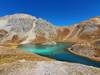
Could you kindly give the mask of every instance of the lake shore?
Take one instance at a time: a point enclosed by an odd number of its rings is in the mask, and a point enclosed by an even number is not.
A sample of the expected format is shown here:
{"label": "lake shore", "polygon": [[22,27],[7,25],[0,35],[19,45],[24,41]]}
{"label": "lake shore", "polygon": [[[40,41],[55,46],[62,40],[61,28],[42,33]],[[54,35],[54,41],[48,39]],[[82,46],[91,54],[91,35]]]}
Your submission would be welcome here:
{"label": "lake shore", "polygon": [[0,47],[0,64],[9,63],[14,62],[18,60],[23,60],[36,61],[44,61],[42,60],[47,61],[52,61],[53,59],[41,56],[33,53],[27,52],[27,51],[16,48],[12,48],[1,46]]}
{"label": "lake shore", "polygon": [[81,57],[87,58],[93,61],[95,61],[100,62],[100,58],[92,57],[88,57],[79,53],[76,52],[71,50],[71,48],[69,48],[66,50],[72,53]]}
{"label": "lake shore", "polygon": [[73,62],[75,63],[60,61],[59,61],[46,57],[41,56],[27,51],[17,48],[12,49],[7,47],[4,47],[0,48],[0,75],[11,75],[9,74],[16,75],[34,75],[32,74],[37,75],[76,75],[74,74],[79,75],[88,75],[86,74],[93,75],[99,75],[100,73],[100,68],[92,67],[93,66],[84,65],[77,63]]}

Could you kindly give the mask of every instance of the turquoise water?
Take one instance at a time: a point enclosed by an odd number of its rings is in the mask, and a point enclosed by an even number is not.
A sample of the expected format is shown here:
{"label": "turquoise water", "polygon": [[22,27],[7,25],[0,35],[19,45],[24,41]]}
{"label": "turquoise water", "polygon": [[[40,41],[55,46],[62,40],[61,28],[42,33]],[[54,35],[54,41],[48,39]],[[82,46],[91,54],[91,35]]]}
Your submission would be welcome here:
{"label": "turquoise water", "polygon": [[93,61],[87,58],[81,57],[77,55],[73,54],[66,50],[64,50],[68,48],[72,45],[69,43],[59,43],[55,45],[36,45],[28,44],[19,46],[19,48],[30,52],[38,54],[44,56],[52,58],[57,60],[70,62],[79,63],[92,66],[99,67],[100,67],[100,62]]}

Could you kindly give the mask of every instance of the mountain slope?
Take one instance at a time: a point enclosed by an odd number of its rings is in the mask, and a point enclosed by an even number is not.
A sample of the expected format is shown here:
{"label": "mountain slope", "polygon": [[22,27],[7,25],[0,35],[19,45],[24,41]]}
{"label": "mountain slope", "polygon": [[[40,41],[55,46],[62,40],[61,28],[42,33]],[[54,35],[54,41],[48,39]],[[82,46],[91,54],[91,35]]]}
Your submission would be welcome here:
{"label": "mountain slope", "polygon": [[82,22],[78,24],[73,25],[73,27],[71,27],[71,31],[70,32],[66,38],[68,40],[76,42],[83,42],[81,41],[88,42],[92,42],[92,41],[100,38],[99,34],[100,36],[100,18],[98,17],[94,18],[93,18],[89,20]]}
{"label": "mountain slope", "polygon": [[[15,14],[13,15],[5,16],[0,18],[0,30],[4,30],[8,33],[5,35],[4,33],[4,36],[0,37],[0,40],[1,38],[3,39],[1,40],[0,41],[0,43],[6,43],[4,42],[9,43],[9,42],[12,43],[21,43],[19,44],[31,43],[33,41],[34,41],[33,43],[35,43],[36,38],[37,39],[40,37],[44,38],[45,39],[46,39],[46,41],[44,40],[42,40],[46,42],[47,41],[53,41],[54,37],[58,34],[56,34],[56,30],[54,26],[50,23],[44,20],[39,18],[38,20],[36,17],[30,15],[24,14]],[[16,41],[15,42],[11,39],[13,38],[16,38],[17,37]]]}

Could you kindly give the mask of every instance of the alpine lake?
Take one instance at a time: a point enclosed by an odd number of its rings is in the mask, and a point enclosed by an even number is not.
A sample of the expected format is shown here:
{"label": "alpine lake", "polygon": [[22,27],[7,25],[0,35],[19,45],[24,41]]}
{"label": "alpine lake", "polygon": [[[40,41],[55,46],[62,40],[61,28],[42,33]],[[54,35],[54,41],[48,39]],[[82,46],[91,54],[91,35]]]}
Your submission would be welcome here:
{"label": "alpine lake", "polygon": [[23,50],[38,54],[39,55],[51,58],[57,60],[66,62],[77,63],[83,64],[91,66],[98,67],[100,68],[100,62],[94,61],[87,58],[76,55],[68,51],[67,48],[68,48],[73,44],[67,43],[58,43],[54,45],[43,45],[39,44],[37,45],[29,44],[21,45],[17,48],[19,48]]}

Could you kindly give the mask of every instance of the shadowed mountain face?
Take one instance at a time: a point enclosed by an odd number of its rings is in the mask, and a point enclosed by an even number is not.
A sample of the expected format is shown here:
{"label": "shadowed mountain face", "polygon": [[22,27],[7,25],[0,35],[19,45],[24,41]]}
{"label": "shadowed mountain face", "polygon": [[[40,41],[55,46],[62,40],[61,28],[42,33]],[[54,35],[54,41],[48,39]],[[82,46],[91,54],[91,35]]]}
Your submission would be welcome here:
{"label": "shadowed mountain face", "polygon": [[94,43],[95,41],[96,40],[100,38],[100,17],[93,18],[87,21],[82,22],[69,27],[56,27],[54,26],[50,23],[45,20],[41,19],[42,18],[37,18],[33,16],[25,14],[13,14],[15,15],[11,15],[5,16],[0,18],[0,43],[17,43],[21,44],[32,43],[46,43],[51,42],[49,43],[60,42],[68,41],[71,42],[90,42]]}

